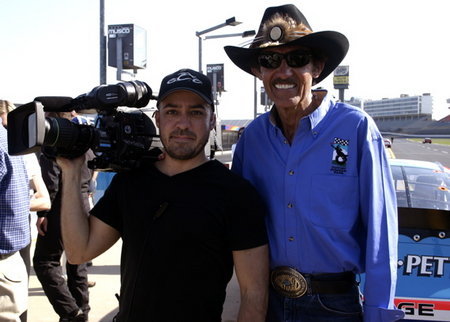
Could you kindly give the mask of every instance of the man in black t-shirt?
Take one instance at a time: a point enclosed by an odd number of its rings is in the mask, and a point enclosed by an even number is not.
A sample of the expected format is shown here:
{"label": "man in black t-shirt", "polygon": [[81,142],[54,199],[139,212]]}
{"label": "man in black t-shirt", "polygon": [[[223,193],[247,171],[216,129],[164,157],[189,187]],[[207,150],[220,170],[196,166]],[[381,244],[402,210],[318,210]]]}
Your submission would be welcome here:
{"label": "man in black t-shirt", "polygon": [[82,208],[78,206],[80,197],[75,188],[80,179],[78,168],[83,159],[68,160],[58,157],[58,162],[63,172],[63,208],[62,223],[63,237],[69,261],[75,263],[88,261],[104,252],[121,237],[123,241],[121,264],[121,289],[119,311],[116,321],[221,321],[221,316],[226,287],[232,275],[234,265],[241,292],[241,301],[238,320],[252,322],[264,321],[267,303],[268,271],[268,252],[266,232],[264,222],[265,210],[263,202],[248,182],[232,173],[217,161],[209,161],[203,151],[215,122],[214,108],[210,82],[206,76],[192,70],[184,69],[167,76],[162,81],[157,104],[156,121],[164,147],[165,157],[155,163],[117,174],[103,196],[92,210],[90,217],[86,217]]}

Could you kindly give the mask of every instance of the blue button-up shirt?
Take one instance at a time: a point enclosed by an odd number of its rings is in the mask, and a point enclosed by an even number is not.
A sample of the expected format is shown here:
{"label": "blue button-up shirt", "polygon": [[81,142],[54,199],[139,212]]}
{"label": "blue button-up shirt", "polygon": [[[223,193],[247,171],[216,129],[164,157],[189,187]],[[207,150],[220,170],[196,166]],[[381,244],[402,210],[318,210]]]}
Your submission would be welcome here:
{"label": "blue button-up shirt", "polygon": [[300,120],[294,139],[290,144],[274,121],[273,111],[260,116],[247,127],[237,145],[233,160],[232,170],[251,181],[265,199],[270,213],[267,223],[269,237],[271,266],[291,266],[304,273],[331,273],[349,271],[356,273],[366,273],[364,312],[365,321],[393,321],[402,316],[402,312],[394,309],[393,300],[395,291],[397,264],[397,241],[398,237],[396,197],[391,174],[382,138],[373,120],[361,109],[342,103],[336,103],[327,95],[320,106],[310,115]]}
{"label": "blue button-up shirt", "polygon": [[23,160],[21,156],[9,156],[7,144],[7,132],[0,123],[0,254],[8,254],[19,250],[27,246],[30,242],[29,211],[29,186],[26,171]]}

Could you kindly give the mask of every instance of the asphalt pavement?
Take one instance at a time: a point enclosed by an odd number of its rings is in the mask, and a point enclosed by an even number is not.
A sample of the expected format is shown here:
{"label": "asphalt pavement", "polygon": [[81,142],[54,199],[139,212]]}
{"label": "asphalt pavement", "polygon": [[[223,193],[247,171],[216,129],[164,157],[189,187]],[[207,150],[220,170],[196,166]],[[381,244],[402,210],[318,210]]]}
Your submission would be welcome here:
{"label": "asphalt pavement", "polygon": [[[102,321],[102,322],[111,321],[114,316],[117,312],[118,302],[115,296],[120,290],[120,260],[121,242],[119,241],[109,250],[100,256],[93,260],[93,266],[88,268],[89,274],[89,280],[97,282],[95,286],[89,289],[90,293],[90,301],[91,311],[89,315],[89,321],[95,322]],[[28,322],[57,322],[59,318],[44,293],[41,286],[32,268],[30,279],[29,291]],[[34,252],[34,248],[35,238],[32,244],[32,255]]]}

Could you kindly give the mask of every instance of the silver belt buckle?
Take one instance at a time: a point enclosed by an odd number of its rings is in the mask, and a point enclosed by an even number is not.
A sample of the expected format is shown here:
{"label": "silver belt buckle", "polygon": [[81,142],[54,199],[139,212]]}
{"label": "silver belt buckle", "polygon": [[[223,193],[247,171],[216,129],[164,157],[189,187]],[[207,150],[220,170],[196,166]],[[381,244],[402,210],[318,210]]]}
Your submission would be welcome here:
{"label": "silver belt buckle", "polygon": [[286,266],[281,266],[275,268],[271,273],[270,280],[271,278],[271,283],[275,290],[282,295],[289,298],[298,298],[304,295],[307,291],[307,282],[303,275],[302,275],[296,270],[290,267]]}

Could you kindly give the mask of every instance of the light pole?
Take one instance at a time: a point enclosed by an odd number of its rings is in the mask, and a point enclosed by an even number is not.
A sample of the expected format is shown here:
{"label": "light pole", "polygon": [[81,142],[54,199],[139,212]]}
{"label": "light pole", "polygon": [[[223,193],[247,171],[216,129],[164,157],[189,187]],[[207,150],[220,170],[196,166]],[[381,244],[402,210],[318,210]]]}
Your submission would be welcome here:
{"label": "light pole", "polygon": [[106,84],[107,80],[106,63],[106,45],[105,24],[104,14],[105,10],[105,0],[100,0],[100,85],[105,84]]}
{"label": "light pole", "polygon": [[[224,38],[231,37],[250,37],[256,35],[256,34],[255,30],[249,30],[244,32],[240,33],[217,35],[205,36],[204,38],[205,40],[210,39]],[[254,118],[256,118],[257,114],[257,79],[258,78],[254,77]],[[201,73],[201,43],[199,43],[199,63],[200,65],[199,70]],[[214,98],[216,101],[216,96],[217,96],[215,80],[214,79],[213,90]]]}
{"label": "light pole", "polygon": [[255,30],[250,30],[246,31],[239,33],[226,34],[216,35],[205,36],[205,40],[210,39],[224,38],[231,37],[248,37],[256,35],[256,34]]}
{"label": "light pole", "polygon": [[[201,31],[195,33],[198,38],[199,53],[198,51],[199,58],[199,65],[198,69],[200,73],[203,73],[202,68],[202,35],[226,26],[235,26],[242,23],[236,21],[234,16],[226,20],[226,22],[210,28]],[[253,30],[238,33],[217,35],[205,36],[204,39],[213,39],[233,37],[247,37],[255,35],[257,33]],[[217,94],[216,79],[217,75],[214,71],[212,84],[213,86],[213,91],[214,105],[217,106]],[[219,146],[221,146],[221,129],[219,123],[219,126],[214,133],[212,138],[210,134],[210,142],[216,142],[216,138],[219,137]],[[215,151],[211,149],[211,144],[207,144],[205,148],[207,154],[213,159]],[[216,113],[218,118],[218,110],[216,107]]]}
{"label": "light pole", "polygon": [[[236,37],[250,37],[256,35],[256,34],[255,30],[249,30],[239,33],[226,34],[214,35],[206,36],[205,35],[204,40],[213,39],[223,38]],[[216,80],[216,74],[214,71],[213,76],[213,96],[215,101],[214,103],[216,104],[217,95]],[[202,72],[202,59],[201,42],[202,38],[199,36],[200,41],[199,44],[199,72]]]}
{"label": "light pole", "polygon": [[235,26],[241,24],[241,22],[236,21],[235,17],[228,18],[225,22],[215,26],[209,28],[202,31],[197,31],[196,34],[199,40],[198,45],[199,43],[199,72],[203,73],[202,72],[202,38],[201,36],[212,31],[228,26]]}

